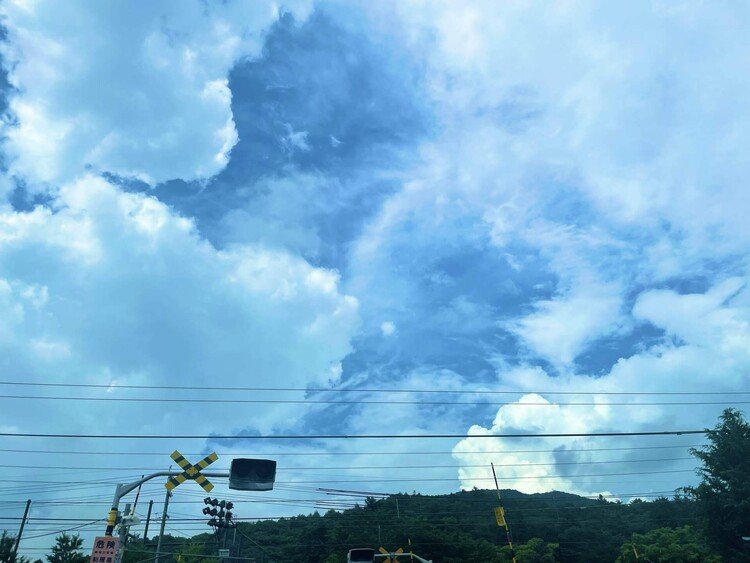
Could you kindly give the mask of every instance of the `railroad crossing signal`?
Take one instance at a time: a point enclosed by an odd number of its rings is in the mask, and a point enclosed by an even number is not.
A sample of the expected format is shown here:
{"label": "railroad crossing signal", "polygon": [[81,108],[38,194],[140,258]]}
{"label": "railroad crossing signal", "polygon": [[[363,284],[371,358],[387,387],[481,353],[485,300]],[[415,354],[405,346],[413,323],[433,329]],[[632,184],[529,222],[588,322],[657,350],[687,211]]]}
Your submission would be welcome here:
{"label": "railroad crossing signal", "polygon": [[215,487],[199,472],[218,459],[216,452],[212,453],[194,465],[189,462],[176,450],[171,454],[171,458],[184,470],[182,474],[169,478],[165,485],[166,489],[170,491],[189,479],[193,480],[199,484],[208,493]]}
{"label": "railroad crossing signal", "polygon": [[399,563],[397,556],[403,554],[404,552],[403,548],[398,548],[395,552],[390,552],[381,546],[379,549],[380,553],[389,556],[385,559],[385,563]]}

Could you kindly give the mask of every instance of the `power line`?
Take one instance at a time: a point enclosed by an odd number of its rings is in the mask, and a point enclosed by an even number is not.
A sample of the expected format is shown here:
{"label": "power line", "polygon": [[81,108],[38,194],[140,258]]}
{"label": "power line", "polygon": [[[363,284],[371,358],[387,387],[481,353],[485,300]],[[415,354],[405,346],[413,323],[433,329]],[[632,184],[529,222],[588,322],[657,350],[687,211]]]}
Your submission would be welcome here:
{"label": "power line", "polygon": [[[429,513],[411,513],[404,515],[438,527],[444,526],[468,528],[476,527],[476,522],[460,522],[450,521],[449,518],[459,516],[475,516],[491,514],[489,506],[485,510],[471,511],[458,511],[442,513],[435,513],[436,518],[425,518]],[[513,513],[523,513],[536,512],[538,516],[543,518],[548,515],[543,512],[554,511],[561,511],[564,515],[566,511],[575,513],[580,510],[606,509],[610,505],[592,506],[566,507],[516,508],[512,508]],[[179,519],[175,521],[181,526],[179,530],[171,525],[169,528],[187,537],[185,531],[205,533],[205,519],[195,519],[191,520]],[[690,521],[695,521],[698,516],[691,516],[683,517],[675,516],[673,517],[658,518],[648,517],[648,522]],[[386,522],[381,523],[384,529],[392,532],[403,528],[404,522]],[[355,523],[349,524],[337,523],[334,528],[341,530],[361,530],[362,526]],[[43,528],[33,528],[33,532],[50,531],[54,533],[59,533],[53,526]],[[248,522],[243,519],[236,519],[240,522],[252,524],[254,522]],[[165,545],[174,545],[171,541]],[[492,526],[488,522],[486,526]]]}
{"label": "power line", "polygon": [[[363,466],[328,466],[278,467],[276,471],[295,471],[350,470],[403,469],[452,469],[486,467],[486,464],[413,465]],[[495,464],[495,467],[523,467],[569,465],[612,464],[620,464],[655,462],[663,462],[689,460],[696,460],[692,457],[678,457],[676,458],[667,458],[624,460],[569,461],[546,463],[525,463]],[[56,466],[22,465],[0,464],[0,468],[37,469],[48,470],[68,470],[125,471],[144,471],[155,472],[161,469],[155,468],[129,467],[125,468],[78,466]],[[512,451],[505,454],[512,455]],[[223,468],[216,468],[217,471]]]}
{"label": "power line", "polygon": [[498,407],[507,406],[534,407],[573,406],[647,406],[732,405],[741,405],[750,404],[750,401],[686,401],[632,402],[520,402],[461,401],[439,401],[387,400],[338,400],[316,399],[211,399],[187,398],[110,397],[56,396],[21,395],[0,395],[0,399],[21,400],[42,400],[96,402],[176,403],[201,404],[306,404],[351,405],[371,404],[386,405],[420,405],[439,406],[456,405],[479,406],[494,406]]}
{"label": "power line", "polygon": [[[557,505],[549,508],[564,510],[582,507],[576,504],[570,504],[577,502],[581,499],[588,500],[595,500],[599,495],[579,495],[575,498],[562,498],[552,497],[538,498],[528,497],[508,499],[508,505],[513,506],[515,510],[528,510],[518,507],[540,504],[546,506],[550,504]],[[342,510],[354,508],[360,499],[347,501],[336,505],[324,504],[324,499],[310,499],[311,502],[301,503],[289,503],[288,506],[296,506],[317,509],[328,509]],[[658,498],[674,494],[675,490],[660,490],[662,491],[638,492],[601,495],[605,498],[617,499],[648,498]],[[439,513],[432,511],[426,513],[416,512],[408,508],[412,502],[423,504],[425,500],[444,499],[444,495],[416,498],[400,494],[391,496],[398,497],[402,505],[402,510],[407,509],[409,515],[434,515]],[[287,514],[273,516],[253,517],[242,517],[242,521],[263,521],[291,517]],[[461,502],[479,506],[487,506],[487,499],[465,499]],[[86,504],[92,506],[106,506],[106,502],[97,503],[72,502],[60,504]],[[184,504],[195,505],[195,501],[175,501]],[[259,501],[240,501],[244,503],[256,503]],[[35,501],[35,504],[44,504],[43,501]],[[589,509],[595,505],[585,505]],[[14,520],[12,517],[5,520]]]}
{"label": "power line", "polygon": [[[275,483],[292,485],[299,484],[330,483],[404,482],[431,482],[438,481],[451,482],[460,480],[465,481],[481,481],[492,480],[492,477],[456,477],[449,478],[371,478],[348,480],[337,479],[277,481]],[[668,470],[637,472],[624,472],[618,473],[596,474],[555,475],[498,477],[498,480],[537,479],[544,479],[555,478],[566,479],[582,477],[598,477],[632,475],[645,475],[679,473],[694,472],[693,468],[683,470]],[[87,483],[92,484],[112,484],[114,481],[67,481],[11,480],[3,479],[4,482],[32,483],[46,483],[63,485]],[[485,464],[478,467],[486,467]]]}
{"label": "power line", "polygon": [[[412,502],[416,502],[410,495],[402,493],[389,493],[365,492],[361,493],[334,489],[310,488],[311,491],[319,492],[328,496],[309,498],[287,498],[275,499],[271,497],[236,497],[235,504],[264,504],[307,503],[334,502],[344,504],[352,504],[367,496],[386,499],[390,497],[397,498],[405,506]],[[41,505],[52,506],[57,505],[66,506],[70,505],[105,506],[111,505],[110,495],[102,495],[85,500],[79,497],[59,498],[52,500],[34,500],[34,505]],[[644,492],[625,492],[616,494],[602,495],[606,498],[628,498],[662,496],[675,493],[674,489]],[[509,504],[525,503],[572,502],[571,498],[512,498],[507,500]],[[171,500],[169,505],[176,504],[195,505],[197,500]],[[485,503],[487,499],[464,499],[462,503],[474,503],[481,504]],[[16,504],[25,504],[26,500],[8,500],[0,502],[5,505]],[[343,499],[339,501],[329,498],[331,496],[353,497],[349,499]],[[581,498],[593,499],[599,495],[575,495]],[[444,499],[446,495],[430,495],[429,499],[437,498]],[[188,496],[202,497],[202,493]],[[419,502],[425,501],[425,497],[420,497]],[[263,517],[262,519],[273,518],[277,517]]]}
{"label": "power line", "polygon": [[78,530],[89,526],[97,524],[104,521],[104,519],[97,519],[81,525],[72,527],[62,530],[57,530],[52,532],[35,535],[23,537],[25,541],[26,540],[55,535],[65,532]]}
{"label": "power line", "polygon": [[[218,456],[314,456],[318,457],[339,456],[356,456],[375,455],[379,456],[408,455],[437,455],[452,454],[454,450],[444,450],[440,451],[380,451],[320,452],[249,452],[217,451]],[[606,448],[586,448],[568,449],[503,450],[460,451],[461,454],[505,454],[528,453],[559,453],[611,451],[694,448],[702,447],[706,444],[685,444],[683,445],[637,446]],[[14,449],[0,448],[0,452],[19,453],[33,453],[59,455],[72,455],[143,456],[153,456],[168,457],[171,452],[135,452],[113,451],[89,451],[34,449]],[[206,451],[182,454],[186,456],[205,456]]]}
{"label": "power line", "polygon": [[[416,478],[412,479],[396,478],[374,478],[345,480],[347,479],[325,480],[295,481],[286,482],[290,484],[303,483],[363,483],[396,482],[402,483],[413,482],[442,482],[465,481],[493,481],[492,477],[456,477],[452,478]],[[617,473],[595,474],[555,475],[531,476],[505,477],[498,477],[498,480],[508,480],[513,481],[521,479],[574,479],[584,477],[601,477],[635,475],[669,474],[678,473],[691,473],[695,471],[694,469],[687,469],[685,470],[668,470],[645,472],[623,472]]]}
{"label": "power line", "polygon": [[90,434],[56,433],[7,432],[0,432],[0,436],[5,437],[95,439],[168,439],[235,440],[306,440],[369,439],[429,439],[440,438],[449,439],[482,438],[548,438],[658,436],[695,435],[703,435],[716,432],[705,428],[704,430],[643,431],[637,432],[544,433],[507,433],[465,434],[313,434],[309,435],[301,434],[280,434],[264,435],[243,434],[217,435],[205,434],[201,435],[159,434],[150,435],[138,434]]}
{"label": "power line", "polygon": [[749,395],[750,391],[702,391],[698,392],[678,391],[561,391],[549,390],[545,391],[523,390],[519,391],[501,390],[469,390],[380,388],[321,388],[299,387],[264,387],[242,386],[189,386],[167,385],[97,384],[79,383],[61,383],[17,381],[0,381],[0,385],[17,386],[80,388],[119,389],[186,390],[211,391],[242,391],[265,392],[296,392],[327,393],[334,392],[341,393],[348,392],[371,393],[418,393],[441,394],[491,394],[514,395],[532,394],[549,395],[630,395],[658,396],[683,395],[687,396],[704,395],[736,395],[740,394]]}
{"label": "power line", "polygon": [[[413,517],[420,516],[441,517],[466,514],[483,514],[495,504],[489,499],[484,499],[480,508],[472,507],[468,510],[463,508],[453,510],[433,511],[416,511],[408,509],[401,509],[404,516]],[[585,499],[593,502],[589,504],[572,504],[568,506],[555,506],[525,507],[517,506],[511,500],[506,503],[515,512],[535,512],[551,510],[570,511],[605,508],[612,505],[594,504],[595,499]],[[68,517],[60,517],[58,518],[29,518],[27,522],[40,522],[40,526],[33,529],[42,530],[42,526],[48,526],[52,523],[61,524],[71,522],[82,522],[86,525],[92,525],[102,520],[91,521],[91,517],[80,517],[76,518]],[[183,516],[176,518],[169,517],[171,523],[201,523],[205,525],[206,517],[194,516],[182,513],[172,513]],[[233,516],[233,520],[240,522],[252,522],[278,519],[280,516],[248,517]],[[21,521],[21,517],[0,517],[0,521]],[[377,508],[382,513],[386,508]],[[401,525],[398,523],[390,523],[395,526]],[[631,507],[627,503],[626,510]]]}

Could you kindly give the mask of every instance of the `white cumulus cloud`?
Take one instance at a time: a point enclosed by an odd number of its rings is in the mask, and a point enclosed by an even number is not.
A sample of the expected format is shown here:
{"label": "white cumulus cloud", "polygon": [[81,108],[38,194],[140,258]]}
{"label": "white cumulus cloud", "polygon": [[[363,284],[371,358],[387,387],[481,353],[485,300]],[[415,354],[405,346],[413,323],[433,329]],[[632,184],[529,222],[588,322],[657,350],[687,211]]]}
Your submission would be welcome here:
{"label": "white cumulus cloud", "polygon": [[8,38],[3,46],[4,63],[15,91],[10,96],[11,123],[5,130],[5,152],[10,162],[10,171],[33,184],[66,182],[86,169],[139,178],[150,183],[179,178],[190,180],[210,177],[225,166],[238,136],[232,116],[228,72],[239,58],[257,56],[263,44],[264,32],[277,20],[282,10],[291,11],[299,20],[307,17],[311,3],[305,0],[203,3],[197,0],[146,3],[135,9],[128,2],[52,2],[41,0],[29,2],[6,2],[1,11]]}
{"label": "white cumulus cloud", "polygon": [[[220,252],[200,237],[191,221],[175,214],[152,197],[123,193],[100,178],[87,176],[62,188],[53,209],[40,207],[28,212],[5,211],[0,216],[0,307],[3,311],[0,327],[0,344],[7,368],[25,379],[48,378],[51,364],[56,381],[117,379],[121,383],[135,380],[152,383],[191,383],[212,386],[239,384],[301,386],[327,383],[334,373],[332,369],[350,350],[349,342],[358,324],[357,300],[339,292],[337,273],[313,267],[298,257],[257,246],[239,246]],[[291,415],[282,408],[273,409],[274,418],[268,417],[270,409],[256,406],[253,417],[206,418],[207,428],[231,420],[232,427],[266,427]],[[85,417],[72,417],[69,424],[84,424]],[[176,406],[170,415],[178,418],[183,410]]]}

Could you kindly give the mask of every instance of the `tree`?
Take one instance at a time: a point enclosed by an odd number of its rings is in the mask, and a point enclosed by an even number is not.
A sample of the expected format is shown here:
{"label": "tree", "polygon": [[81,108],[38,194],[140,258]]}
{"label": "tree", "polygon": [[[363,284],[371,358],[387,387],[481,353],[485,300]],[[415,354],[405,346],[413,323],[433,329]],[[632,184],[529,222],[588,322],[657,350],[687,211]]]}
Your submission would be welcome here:
{"label": "tree", "polygon": [[[553,543],[547,543],[540,538],[531,538],[527,543],[516,545],[514,550],[516,559],[518,563],[553,563],[558,560],[556,554],[559,544]],[[500,551],[504,558],[500,561],[511,561],[510,550],[509,546],[504,546]]]}
{"label": "tree", "polygon": [[666,563],[721,563],[722,558],[714,553],[703,537],[690,526],[684,526],[680,528],[661,528],[649,531],[645,534],[633,534],[632,540],[622,545],[616,563],[649,563],[653,562]]}
{"label": "tree", "polygon": [[743,540],[741,536],[750,536],[750,426],[739,411],[732,409],[726,409],[721,416],[718,424],[707,436],[709,444],[699,449],[692,449],[691,453],[701,460],[703,465],[699,471],[702,476],[702,482],[693,491],[706,520],[706,531],[714,546],[729,560],[747,561],[750,556],[750,543]]}
{"label": "tree", "polygon": [[13,550],[15,543],[15,537],[8,534],[7,531],[3,531],[0,537],[0,562],[5,563],[27,563],[28,560],[22,557],[17,557],[13,554]]}
{"label": "tree", "polygon": [[63,532],[56,537],[56,542],[52,549],[52,553],[47,557],[48,563],[87,563],[89,558],[81,552],[83,541],[78,535],[69,535]]}

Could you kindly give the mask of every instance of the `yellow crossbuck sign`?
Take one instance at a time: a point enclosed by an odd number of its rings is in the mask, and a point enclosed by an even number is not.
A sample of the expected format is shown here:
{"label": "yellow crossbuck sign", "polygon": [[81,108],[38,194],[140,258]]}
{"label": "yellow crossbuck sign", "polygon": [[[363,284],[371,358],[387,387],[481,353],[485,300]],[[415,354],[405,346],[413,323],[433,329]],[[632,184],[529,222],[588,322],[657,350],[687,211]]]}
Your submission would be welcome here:
{"label": "yellow crossbuck sign", "polygon": [[174,477],[170,477],[164,486],[170,491],[187,480],[193,480],[201,486],[206,492],[210,492],[214,487],[200,472],[218,459],[216,452],[212,453],[194,465],[189,462],[176,450],[171,454],[171,458],[183,469],[183,473]]}
{"label": "yellow crossbuck sign", "polygon": [[403,548],[398,548],[396,551],[390,552],[381,546],[379,549],[380,553],[388,556],[384,561],[384,563],[399,563],[399,559],[395,556],[402,555],[404,552]]}

